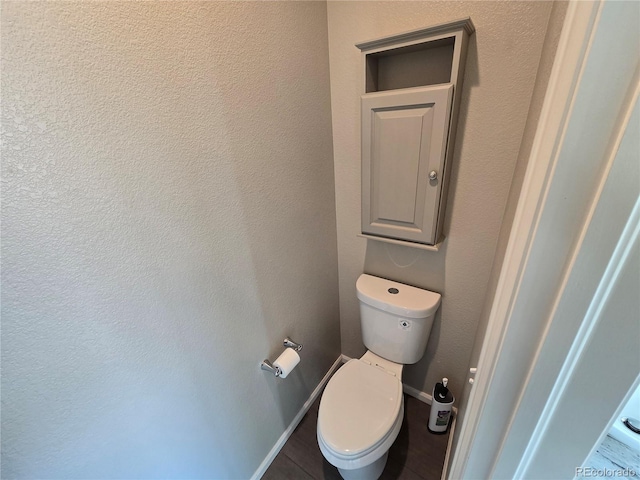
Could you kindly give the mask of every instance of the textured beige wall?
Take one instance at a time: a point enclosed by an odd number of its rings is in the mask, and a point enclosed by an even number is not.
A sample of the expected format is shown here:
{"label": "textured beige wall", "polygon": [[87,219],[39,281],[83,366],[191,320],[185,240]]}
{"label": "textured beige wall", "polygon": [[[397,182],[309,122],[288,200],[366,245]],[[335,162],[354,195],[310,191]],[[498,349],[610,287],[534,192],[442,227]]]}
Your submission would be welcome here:
{"label": "textured beige wall", "polygon": [[[249,478],[340,352],[334,193],[325,2],[2,2],[2,478]],[[274,358],[282,351],[281,340],[287,334],[304,343],[301,366],[284,381],[258,369],[264,357]]]}
{"label": "textured beige wall", "polygon": [[[443,301],[434,325],[425,356],[418,364],[405,368],[404,380],[412,386],[429,393],[436,379],[447,376],[455,394],[461,394],[477,325],[483,305],[502,221],[530,103],[552,2],[348,2],[328,1],[329,44],[334,142],[342,351],[349,356],[360,356],[365,350],[361,338],[355,282],[360,273],[365,272],[441,292]],[[431,252],[356,238],[360,226],[360,124],[359,101],[362,83],[362,62],[356,42],[458,19],[471,16],[477,30],[470,41],[445,224],[446,241],[441,251]]]}

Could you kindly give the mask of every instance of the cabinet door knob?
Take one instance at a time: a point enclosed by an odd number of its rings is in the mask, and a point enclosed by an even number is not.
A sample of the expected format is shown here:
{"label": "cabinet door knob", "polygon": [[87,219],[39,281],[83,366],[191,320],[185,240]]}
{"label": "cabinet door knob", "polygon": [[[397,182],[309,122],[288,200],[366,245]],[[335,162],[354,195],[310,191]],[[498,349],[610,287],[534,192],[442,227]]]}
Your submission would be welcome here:
{"label": "cabinet door knob", "polygon": [[432,170],[429,174],[429,179],[432,180],[436,180],[438,176],[437,172],[434,170]]}

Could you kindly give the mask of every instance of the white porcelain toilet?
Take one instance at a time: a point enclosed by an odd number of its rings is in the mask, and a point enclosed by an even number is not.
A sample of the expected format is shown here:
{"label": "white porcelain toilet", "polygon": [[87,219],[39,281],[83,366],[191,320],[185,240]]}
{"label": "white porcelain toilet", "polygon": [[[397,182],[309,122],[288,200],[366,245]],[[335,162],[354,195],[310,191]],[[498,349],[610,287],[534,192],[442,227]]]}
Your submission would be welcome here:
{"label": "white porcelain toilet", "polygon": [[389,449],[397,437],[401,427],[404,415],[403,389],[401,380],[403,365],[416,363],[423,356],[436,312],[440,303],[440,294],[369,275],[362,274],[356,284],[364,343],[368,350],[360,359],[352,359],[340,368],[329,381],[322,396],[318,414],[317,437],[320,449],[328,462],[337,467],[343,478],[347,480],[375,480],[381,475],[386,463]]}

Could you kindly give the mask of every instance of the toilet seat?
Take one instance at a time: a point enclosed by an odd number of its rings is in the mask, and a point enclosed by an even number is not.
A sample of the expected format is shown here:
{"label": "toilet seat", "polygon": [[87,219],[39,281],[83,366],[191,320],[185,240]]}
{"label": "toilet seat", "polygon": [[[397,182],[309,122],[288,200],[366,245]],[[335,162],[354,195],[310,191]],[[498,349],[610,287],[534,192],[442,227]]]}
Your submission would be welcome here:
{"label": "toilet seat", "polygon": [[375,450],[380,448],[383,455],[397,437],[401,426],[404,412],[403,405],[402,384],[398,377],[389,373],[382,369],[358,359],[351,359],[330,380],[323,394],[318,414],[318,439],[322,450],[340,463],[363,459]]}

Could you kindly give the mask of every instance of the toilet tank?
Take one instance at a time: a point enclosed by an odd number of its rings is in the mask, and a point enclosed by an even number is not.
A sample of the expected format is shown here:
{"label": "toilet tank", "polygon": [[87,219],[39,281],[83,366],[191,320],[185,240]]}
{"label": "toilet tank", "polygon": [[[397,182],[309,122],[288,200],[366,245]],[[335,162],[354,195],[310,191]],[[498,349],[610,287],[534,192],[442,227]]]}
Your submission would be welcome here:
{"label": "toilet tank", "polygon": [[356,286],[360,307],[361,324],[364,344],[372,352],[393,362],[405,364],[417,363],[424,354],[435,314],[440,304],[441,294],[366,274],[362,274],[357,281]]}

